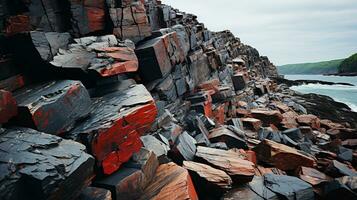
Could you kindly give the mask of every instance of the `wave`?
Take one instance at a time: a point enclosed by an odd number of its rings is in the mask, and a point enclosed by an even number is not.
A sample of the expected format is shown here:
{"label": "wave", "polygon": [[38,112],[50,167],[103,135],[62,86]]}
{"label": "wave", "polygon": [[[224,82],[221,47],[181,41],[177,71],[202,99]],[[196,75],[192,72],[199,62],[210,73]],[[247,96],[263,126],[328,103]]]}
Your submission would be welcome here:
{"label": "wave", "polygon": [[315,89],[332,90],[347,90],[356,91],[357,93],[357,87],[355,86],[338,85],[331,85],[315,84],[307,84],[303,85],[297,86],[292,86],[291,89],[298,88],[305,89],[303,88],[310,89]]}

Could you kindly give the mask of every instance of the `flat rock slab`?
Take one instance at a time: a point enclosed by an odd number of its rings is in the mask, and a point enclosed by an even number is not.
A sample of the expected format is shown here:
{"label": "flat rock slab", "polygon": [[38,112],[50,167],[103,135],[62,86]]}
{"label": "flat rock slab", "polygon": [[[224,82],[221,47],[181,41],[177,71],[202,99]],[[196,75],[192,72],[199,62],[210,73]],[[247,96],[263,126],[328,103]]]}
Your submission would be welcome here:
{"label": "flat rock slab", "polygon": [[320,120],[317,116],[313,115],[301,115],[297,117],[297,122],[302,125],[307,125],[314,129],[319,129],[321,125]]}
{"label": "flat rock slab", "polygon": [[212,130],[211,130],[209,135],[209,139],[212,143],[223,142],[227,144],[228,148],[247,149],[248,149],[248,146],[245,140],[241,138],[236,134],[232,131],[228,129],[223,126],[220,127]]}
{"label": "flat rock slab", "polygon": [[322,183],[328,182],[332,180],[331,177],[330,177],[323,173],[313,168],[303,167],[301,167],[299,171],[299,178],[314,186],[318,185]]}
{"label": "flat rock slab", "polygon": [[228,151],[198,146],[196,156],[197,159],[226,172],[229,176],[230,175],[234,183],[243,183],[251,181],[255,174],[254,163],[240,158],[242,155],[238,153],[232,151]]}
{"label": "flat rock slab", "polygon": [[191,200],[198,200],[198,196],[197,194],[191,178],[187,170],[171,162],[171,163],[160,165],[156,172],[156,175],[154,179],[150,184],[144,191],[142,196],[138,199],[145,200],[149,199],[154,200],[163,200],[167,199],[178,200],[184,199]]}
{"label": "flat rock slab", "polygon": [[197,141],[190,135],[189,135],[186,131],[181,134],[178,137],[175,143],[173,148],[172,148],[175,159],[176,160],[179,162],[181,162],[184,160],[188,161],[192,161],[194,159],[196,152],[196,145]]}
{"label": "flat rock slab", "polygon": [[94,161],[93,157],[85,153],[85,146],[76,142],[68,140],[64,140],[56,136],[50,135],[26,128],[13,128],[4,130],[0,135],[0,199],[9,200],[19,200],[31,198],[36,199],[59,199],[71,200],[76,198],[81,192],[81,190],[88,186],[93,176],[93,171]]}
{"label": "flat rock slab", "polygon": [[189,171],[193,180],[194,183],[197,187],[198,185],[197,190],[201,199],[205,199],[205,197],[210,197],[214,196],[219,197],[227,190],[231,188],[232,182],[232,180],[229,175],[224,172],[224,171],[213,168],[208,165],[194,162],[190,161],[184,161],[183,163],[183,167]]}
{"label": "flat rock slab", "polygon": [[4,90],[0,90],[0,124],[8,122],[11,118],[17,115],[17,105],[16,101],[11,92],[6,91]]}
{"label": "flat rock slab", "polygon": [[314,167],[316,164],[316,159],[312,158],[301,153],[297,150],[288,146],[281,144],[268,140],[264,140],[254,148],[255,153],[256,152],[258,160],[259,161],[271,164],[276,167],[284,171],[289,170],[295,170],[301,166],[310,167]]}
{"label": "flat rock slab", "polygon": [[282,114],[278,111],[267,110],[253,109],[252,111],[251,109],[251,114],[253,117],[254,118],[260,119],[263,123],[263,125],[268,126],[271,124],[278,125],[282,122],[283,118]]}
{"label": "flat rock slab", "polygon": [[68,136],[87,145],[91,152],[97,160],[97,166],[101,168],[104,174],[111,174],[117,170],[124,163],[129,160],[133,153],[138,152],[142,146],[140,136],[150,129],[157,115],[157,111],[155,103],[151,95],[143,85],[135,85],[126,90],[114,92],[96,99],[92,105],[89,118],[77,126]]}
{"label": "flat rock slab", "polygon": [[266,187],[268,188],[272,191],[278,194],[283,196],[285,199],[292,200],[298,199],[301,200],[310,200],[314,199],[314,193],[313,189],[311,185],[295,177],[282,175],[268,174],[267,173],[264,177],[264,182]]}
{"label": "flat rock slab", "polygon": [[357,172],[354,170],[350,168],[346,165],[336,160],[333,160],[328,166],[325,171],[325,173],[331,176],[336,178],[344,176],[357,176]]}
{"label": "flat rock slab", "polygon": [[152,152],[142,148],[139,152],[134,154],[131,160],[123,167],[119,170],[113,174],[100,180],[95,181],[94,185],[105,188],[111,191],[114,200],[120,200],[137,199],[144,194],[143,193],[144,190],[153,179],[156,173],[159,164],[156,155]]}
{"label": "flat rock slab", "polygon": [[60,134],[71,130],[76,122],[80,119],[87,116],[90,110],[91,99],[88,92],[80,81],[63,80],[65,81],[55,81],[28,86],[14,93],[14,95],[18,104],[19,115],[14,119],[13,124],[32,128],[46,133],[55,134]]}

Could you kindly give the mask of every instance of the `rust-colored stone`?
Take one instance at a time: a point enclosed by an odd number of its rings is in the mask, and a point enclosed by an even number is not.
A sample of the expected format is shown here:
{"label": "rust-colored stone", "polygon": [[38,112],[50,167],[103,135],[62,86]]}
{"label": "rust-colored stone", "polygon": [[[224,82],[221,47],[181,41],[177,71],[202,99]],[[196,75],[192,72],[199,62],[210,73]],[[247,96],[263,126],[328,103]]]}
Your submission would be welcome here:
{"label": "rust-colored stone", "polygon": [[255,173],[254,167],[254,163],[240,158],[240,154],[232,151],[228,151],[210,148],[204,147],[199,146],[197,149],[196,158],[205,162],[224,171],[229,175],[230,175],[234,183],[243,183],[251,181]]}
{"label": "rust-colored stone", "polygon": [[0,90],[0,124],[8,122],[8,120],[17,115],[17,103],[15,99],[10,92],[4,90]]}
{"label": "rust-colored stone", "polygon": [[317,116],[313,115],[301,115],[297,117],[297,122],[302,125],[307,125],[316,130],[318,130],[320,127],[320,120]]}
{"label": "rust-colored stone", "polygon": [[313,168],[305,167],[301,166],[299,170],[299,178],[305,181],[314,186],[318,185],[322,183],[331,181],[332,180],[331,177],[330,177],[319,171]]}
{"label": "rust-colored stone", "polygon": [[241,118],[241,120],[243,124],[244,127],[251,130],[258,131],[262,126],[262,121],[258,119],[252,118]]}
{"label": "rust-colored stone", "polygon": [[288,146],[281,144],[268,140],[264,140],[258,145],[253,150],[257,153],[258,161],[259,161],[271,164],[276,167],[282,170],[296,170],[299,166],[314,167],[316,164],[316,160],[301,153],[297,150]]}
{"label": "rust-colored stone", "polygon": [[160,165],[156,172],[156,175],[154,179],[150,184],[144,191],[142,196],[138,200],[144,200],[148,199],[155,200],[164,200],[168,199],[173,200],[179,200],[183,199],[192,200],[198,200],[198,196],[197,194],[191,178],[187,170],[171,162],[171,163]]}
{"label": "rust-colored stone", "polygon": [[278,111],[266,110],[254,109],[250,111],[254,119],[255,118],[260,119],[263,123],[263,125],[268,126],[271,124],[278,125],[282,122],[283,118],[282,114]]}

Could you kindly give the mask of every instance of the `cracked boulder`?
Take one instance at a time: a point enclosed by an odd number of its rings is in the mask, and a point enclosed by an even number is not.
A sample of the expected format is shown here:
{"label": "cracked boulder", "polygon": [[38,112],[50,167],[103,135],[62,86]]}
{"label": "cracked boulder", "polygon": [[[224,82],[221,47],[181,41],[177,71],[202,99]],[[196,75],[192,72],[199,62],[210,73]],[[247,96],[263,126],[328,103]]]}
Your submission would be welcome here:
{"label": "cracked boulder", "polygon": [[15,125],[19,125],[35,129],[39,131],[57,135],[71,130],[77,121],[87,116],[88,115],[91,102],[88,92],[80,81],[63,80],[65,81],[54,81],[28,86],[14,93],[15,98],[18,104],[19,115],[10,123]]}
{"label": "cracked boulder", "polygon": [[121,165],[129,160],[133,153],[138,152],[142,146],[140,138],[146,131],[150,130],[151,126],[155,120],[157,113],[156,105],[151,95],[143,85],[135,85],[126,90],[114,92],[96,99],[92,105],[89,117],[81,123],[66,136],[86,144],[96,159],[97,165],[103,173],[108,175],[113,173],[118,170]]}
{"label": "cracked boulder", "polygon": [[9,200],[19,200],[31,198],[40,200],[60,198],[66,200],[71,200],[76,198],[84,188],[88,186],[93,176],[93,169],[94,161],[93,157],[85,153],[85,146],[73,141],[68,140],[64,140],[56,136],[50,135],[25,128],[11,128],[3,131],[0,136],[0,199]]}

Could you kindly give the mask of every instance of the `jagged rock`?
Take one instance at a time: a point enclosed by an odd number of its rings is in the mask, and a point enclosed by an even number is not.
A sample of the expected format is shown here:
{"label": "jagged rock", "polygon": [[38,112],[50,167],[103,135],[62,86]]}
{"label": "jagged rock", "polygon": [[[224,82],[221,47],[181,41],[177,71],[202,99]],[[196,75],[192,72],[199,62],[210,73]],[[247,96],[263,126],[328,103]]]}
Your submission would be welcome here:
{"label": "jagged rock", "polygon": [[142,148],[139,153],[134,154],[131,160],[122,168],[113,174],[100,180],[95,181],[94,185],[105,188],[111,191],[114,200],[118,200],[137,199],[144,195],[143,191],[146,190],[145,189],[153,179],[155,175],[157,169],[159,165],[156,155],[152,152]]}
{"label": "jagged rock", "polygon": [[295,170],[301,166],[310,167],[314,167],[316,164],[316,160],[299,152],[295,149],[285,145],[281,144],[268,140],[264,140],[254,148],[255,153],[256,152],[258,160],[259,161],[271,164],[276,167],[282,170]]}
{"label": "jagged rock", "polygon": [[303,167],[301,167],[299,171],[299,178],[314,186],[319,185],[319,184],[331,181],[331,178],[323,173],[313,168]]}
{"label": "jagged rock", "polygon": [[310,200],[314,199],[314,194],[313,189],[311,185],[295,177],[282,175],[268,174],[264,175],[264,180],[265,186],[274,192],[278,194],[283,196],[285,199],[292,200],[297,199],[302,200],[307,199],[305,200]]}
{"label": "jagged rock", "polygon": [[155,38],[148,41],[138,46],[135,52],[139,59],[139,67],[140,77],[146,81],[151,81],[162,78],[166,75],[171,72],[172,67],[170,59],[167,52],[163,38],[159,37],[160,38]]}
{"label": "jagged rock", "polygon": [[[170,150],[170,147],[167,140],[166,139],[167,143],[165,143],[161,141],[155,137],[151,135],[141,136],[141,141],[143,142],[143,146],[147,149],[154,152],[158,157],[167,155],[169,150]],[[163,136],[161,136],[161,139],[163,139]]]}
{"label": "jagged rock", "polygon": [[255,173],[254,168],[254,164],[251,162],[240,158],[240,154],[235,152],[216,149],[198,146],[197,149],[196,156],[197,160],[201,160],[208,164],[218,168],[224,171],[229,175],[230,175],[234,183],[243,183],[251,181]]}
{"label": "jagged rock", "polygon": [[4,90],[0,90],[0,124],[8,122],[12,117],[16,116],[18,111],[17,108],[17,103],[13,96],[10,92]]}
{"label": "jagged rock", "polygon": [[282,122],[283,117],[279,111],[274,111],[264,110],[254,109],[250,111],[254,119],[255,118],[260,119],[263,123],[263,125],[268,126],[271,124],[278,125]]}
{"label": "jagged rock", "polygon": [[155,89],[158,93],[161,100],[168,101],[174,101],[178,98],[176,88],[173,79],[174,78],[170,75],[166,77]]}
{"label": "jagged rock", "polygon": [[244,127],[251,130],[258,131],[262,126],[262,121],[258,119],[252,118],[241,118],[241,120],[243,124]]}
{"label": "jagged rock", "polygon": [[351,176],[356,176],[357,174],[357,172],[356,171],[349,168],[344,164],[335,160],[333,160],[329,165],[326,170],[325,173],[333,177]]}
{"label": "jagged rock", "polygon": [[0,198],[6,200],[27,199],[31,196],[31,199],[57,199],[59,198],[67,200],[75,199],[81,192],[81,190],[89,185],[93,175],[94,158],[85,153],[85,146],[73,141],[68,140],[64,140],[56,136],[45,134],[31,129],[21,128],[13,128],[7,129],[0,135],[0,163],[1,174],[0,179],[1,184],[0,189]]}
{"label": "jagged rock", "polygon": [[245,89],[247,82],[243,74],[241,73],[239,73],[232,76],[232,80],[235,91],[239,91]]}
{"label": "jagged rock", "polygon": [[214,143],[221,142],[225,142],[223,143],[227,144],[228,148],[249,149],[248,148],[248,146],[246,142],[243,138],[238,137],[234,132],[222,126],[222,127],[217,128],[210,131],[209,138],[210,141]]}
{"label": "jagged rock", "polygon": [[184,161],[183,163],[183,167],[189,171],[193,180],[194,184],[197,186],[205,186],[197,188],[198,193],[200,198],[203,199],[206,197],[212,197],[214,196],[219,198],[222,194],[225,191],[231,188],[232,181],[229,175],[228,175],[223,171],[216,169],[204,164],[188,161]]}
{"label": "jagged rock", "polygon": [[90,187],[86,187],[88,188],[84,189],[78,198],[78,200],[112,200],[112,195],[110,191],[102,188]]}
{"label": "jagged rock", "polygon": [[179,135],[174,146],[172,150],[175,155],[175,159],[179,162],[182,160],[191,161],[194,159],[196,152],[196,145],[197,141],[191,136],[186,132],[183,132],[183,133]]}
{"label": "jagged rock", "polygon": [[318,130],[320,127],[320,120],[317,116],[313,115],[301,115],[297,117],[297,121],[299,124],[311,126],[314,129]]}
{"label": "jagged rock", "polygon": [[264,177],[254,176],[253,180],[250,182],[248,184],[251,190],[255,192],[257,194],[262,198],[268,200],[278,200],[279,198],[279,196],[273,192],[265,185],[265,181]]}
{"label": "jagged rock", "polygon": [[150,184],[144,191],[142,196],[139,198],[140,200],[149,199],[163,200],[166,199],[178,200],[182,199],[193,200],[198,200],[198,196],[197,194],[191,178],[187,170],[171,162],[171,163],[160,165],[156,172],[155,178]]}
{"label": "jagged rock", "polygon": [[66,136],[85,143],[91,151],[91,154],[95,156],[97,162],[97,166],[101,168],[104,174],[111,174],[117,170],[125,162],[129,160],[133,153],[139,151],[142,146],[140,136],[149,130],[157,115],[157,110],[153,98],[143,85],[137,85],[123,91],[118,91],[104,96],[95,100],[91,107],[90,117],[77,126],[77,127]]}
{"label": "jagged rock", "polygon": [[55,81],[28,86],[14,93],[14,95],[18,104],[19,113],[12,123],[18,125],[33,128],[40,131],[52,134],[60,134],[71,130],[77,121],[87,116],[88,115],[91,102],[88,92],[82,84],[81,82],[77,81],[63,80],[65,81]]}

